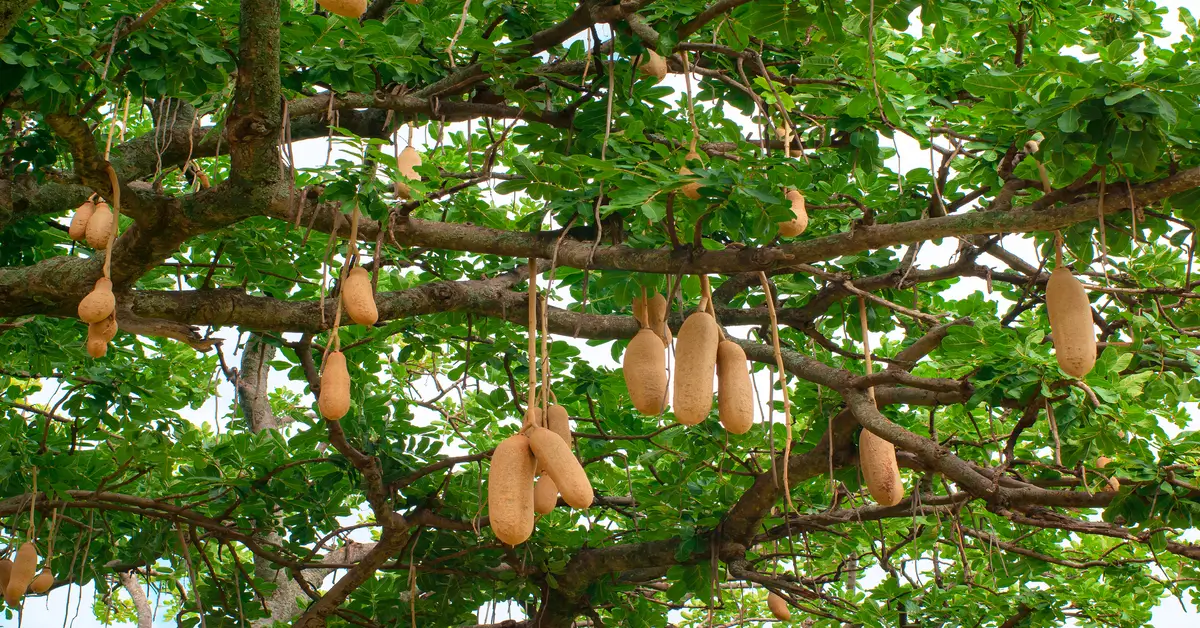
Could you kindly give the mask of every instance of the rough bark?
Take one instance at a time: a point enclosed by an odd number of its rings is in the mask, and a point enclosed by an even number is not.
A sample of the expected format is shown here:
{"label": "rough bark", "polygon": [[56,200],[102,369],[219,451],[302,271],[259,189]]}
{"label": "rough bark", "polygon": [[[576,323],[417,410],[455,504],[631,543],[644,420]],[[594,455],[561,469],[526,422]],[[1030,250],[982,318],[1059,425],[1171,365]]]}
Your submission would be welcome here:
{"label": "rough bark", "polygon": [[137,618],[137,628],[152,628],[153,622],[153,612],[144,590],[133,572],[120,572],[118,576],[123,586],[129,595],[134,606]]}

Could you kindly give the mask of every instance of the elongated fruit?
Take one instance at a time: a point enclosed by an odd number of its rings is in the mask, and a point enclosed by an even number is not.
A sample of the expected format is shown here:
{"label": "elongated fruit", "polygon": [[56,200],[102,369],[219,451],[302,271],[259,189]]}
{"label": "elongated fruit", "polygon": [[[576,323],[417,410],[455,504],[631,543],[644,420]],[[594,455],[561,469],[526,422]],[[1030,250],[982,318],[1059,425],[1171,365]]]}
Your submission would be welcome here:
{"label": "elongated fruit", "polygon": [[321,377],[321,385],[318,403],[323,418],[334,421],[340,420],[348,411],[350,406],[350,380],[344,355],[339,350],[328,354]]}
{"label": "elongated fruit", "polygon": [[415,167],[422,165],[422,158],[419,152],[411,146],[407,146],[399,155],[397,159],[397,168],[402,175],[412,180],[420,180],[420,175],[415,171]]}
{"label": "elongated fruit", "polygon": [[28,587],[34,578],[36,572],[37,558],[36,548],[33,543],[27,541],[21,545],[14,560],[11,574],[5,590],[5,600],[9,605],[14,607],[18,606]]}
{"label": "elongated fruit", "polygon": [[88,245],[97,250],[105,250],[108,245],[108,241],[113,222],[113,215],[108,204],[104,202],[96,204],[87,224],[85,235]]}
{"label": "elongated fruit", "polygon": [[594,496],[592,487],[583,468],[562,438],[549,429],[534,426],[527,433],[532,449],[538,460],[545,468],[565,501],[574,508],[583,509],[591,506]]}
{"label": "elongated fruit", "polygon": [[786,237],[794,237],[803,233],[808,226],[809,220],[806,210],[805,198],[797,190],[788,190],[784,196],[791,202],[791,208],[794,218],[777,224],[780,235]]}
{"label": "elongated fruit", "polygon": [[667,63],[663,57],[658,54],[653,50],[648,49],[646,58],[640,66],[639,71],[645,76],[655,78],[656,82],[664,79],[668,71]]}
{"label": "elongated fruit", "polygon": [[788,621],[791,617],[791,612],[785,600],[774,592],[770,592],[767,599],[769,609],[774,617],[781,621]]}
{"label": "elongated fruit", "polygon": [[114,316],[111,316],[97,323],[89,323],[89,330],[86,344],[86,348],[90,356],[97,359],[105,356],[107,351],[108,344],[118,331],[118,326]]}
{"label": "elongated fruit", "polygon": [[743,434],[753,426],[753,394],[746,355],[739,345],[729,340],[719,342],[717,350],[718,407],[720,421],[727,431],[736,434]]}
{"label": "elongated fruit", "polygon": [[650,299],[647,305],[647,311],[648,325],[659,337],[662,340],[664,347],[669,346],[672,338],[672,333],[670,328],[666,321],[667,316],[668,304],[667,300],[661,294],[656,292]]}
{"label": "elongated fruit", "polygon": [[79,206],[73,216],[69,228],[69,237],[74,241],[82,241],[86,236],[87,226],[91,217],[95,210],[96,206],[94,202],[89,199]]}
{"label": "elongated fruit", "polygon": [[35,577],[30,586],[33,593],[40,594],[46,593],[54,584],[55,580],[53,575],[48,567],[44,567],[39,574]]}
{"label": "elongated fruit", "polygon": [[517,434],[502,441],[496,448],[492,456],[488,480],[488,505],[491,528],[498,539],[511,546],[519,545],[529,538],[534,528],[534,486],[535,460],[530,445],[530,439],[522,434]]}
{"label": "elongated fruit", "polygon": [[633,338],[626,349],[623,359],[623,376],[633,404],[639,412],[651,416],[658,415],[666,402],[667,382],[665,352],[659,337],[650,328],[642,328]]}
{"label": "elongated fruit", "polygon": [[349,18],[357,19],[361,17],[367,8],[367,0],[318,0],[319,4],[324,8],[330,12],[337,15]]}
{"label": "elongated fruit", "polygon": [[94,285],[94,289],[78,304],[77,313],[80,319],[87,323],[98,323],[111,316],[115,309],[115,298],[112,291],[112,282],[107,278],[101,277]]}
{"label": "elongated fruit", "polygon": [[685,425],[695,425],[705,420],[712,409],[713,382],[719,336],[719,330],[716,322],[708,312],[697,311],[686,319],[679,332],[676,351],[673,403],[676,420]]}
{"label": "elongated fruit", "polygon": [[552,512],[557,503],[559,492],[552,478],[547,473],[539,476],[535,484],[534,507],[536,513],[544,515]]}
{"label": "elongated fruit", "polygon": [[369,327],[375,324],[378,319],[378,314],[374,296],[371,289],[370,275],[367,270],[360,266],[356,266],[349,273],[342,289],[342,299],[347,313],[355,323]]}
{"label": "elongated fruit", "polygon": [[1076,378],[1083,378],[1093,369],[1098,354],[1090,304],[1086,290],[1066,266],[1060,266],[1053,271],[1046,287],[1046,304],[1052,332],[1057,362],[1063,371]]}
{"label": "elongated fruit", "polygon": [[12,560],[6,558],[4,559],[0,559],[0,593],[6,590],[9,581],[11,577],[13,566]]}
{"label": "elongated fruit", "polygon": [[[698,182],[692,182],[682,186],[682,191],[685,196],[692,200],[698,200],[701,196],[699,192],[700,186]],[[679,174],[685,176],[693,174],[693,171],[687,167],[686,162],[700,159],[699,155],[693,151],[689,151],[685,157],[685,165],[680,167]]]}
{"label": "elongated fruit", "polygon": [[646,301],[639,297],[635,297],[632,301],[633,314],[635,318],[639,323],[641,327],[646,327],[650,326],[650,322],[647,305]]}
{"label": "elongated fruit", "polygon": [[904,489],[897,463],[894,445],[864,428],[860,436],[859,448],[860,466],[869,491],[873,499],[881,505],[892,506],[900,502],[904,496]]}
{"label": "elongated fruit", "polygon": [[542,413],[540,408],[536,406],[530,406],[526,411],[522,428],[524,430],[533,426],[542,426]]}
{"label": "elongated fruit", "polygon": [[564,407],[556,404],[549,406],[546,415],[546,427],[560,436],[570,448],[573,444],[573,437],[571,431],[569,414]]}

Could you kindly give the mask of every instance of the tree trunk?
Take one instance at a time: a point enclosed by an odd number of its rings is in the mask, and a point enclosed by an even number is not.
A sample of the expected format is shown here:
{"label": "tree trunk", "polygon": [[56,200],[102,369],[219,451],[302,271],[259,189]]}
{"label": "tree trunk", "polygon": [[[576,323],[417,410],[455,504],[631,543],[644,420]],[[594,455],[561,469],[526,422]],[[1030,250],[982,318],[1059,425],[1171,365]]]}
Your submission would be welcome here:
{"label": "tree trunk", "polygon": [[118,576],[123,586],[131,597],[137,616],[137,624],[138,628],[152,628],[153,620],[153,612],[146,595],[142,587],[133,572],[119,572]]}

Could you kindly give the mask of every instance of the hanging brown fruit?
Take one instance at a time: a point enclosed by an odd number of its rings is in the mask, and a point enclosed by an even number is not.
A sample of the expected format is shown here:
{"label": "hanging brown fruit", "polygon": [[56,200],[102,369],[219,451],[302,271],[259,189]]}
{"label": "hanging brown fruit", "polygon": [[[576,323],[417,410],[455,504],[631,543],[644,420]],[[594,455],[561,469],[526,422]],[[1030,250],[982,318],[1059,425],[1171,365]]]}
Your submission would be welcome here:
{"label": "hanging brown fruit", "polygon": [[39,574],[35,577],[30,586],[33,593],[38,594],[44,594],[54,585],[55,579],[48,566],[43,568]]}
{"label": "hanging brown fruit", "polygon": [[[698,182],[691,182],[684,185],[681,190],[686,197],[692,200],[698,200],[701,196],[699,190],[700,186]],[[694,160],[700,160],[700,155],[693,151],[689,151],[685,156],[685,165],[680,167],[679,174],[685,176],[692,175],[693,171],[687,167],[686,162]]]}
{"label": "hanging brown fruit", "polygon": [[668,72],[668,67],[665,59],[653,50],[647,49],[647,54],[645,59],[641,64],[639,70],[643,75],[654,78],[656,82],[662,81],[666,76]]}
{"label": "hanging brown fruit", "polygon": [[559,492],[552,478],[548,474],[544,473],[536,479],[534,499],[534,508],[536,513],[544,515],[552,512],[557,503]]}
{"label": "hanging brown fruit", "polygon": [[1062,370],[1073,377],[1082,379],[1093,369],[1097,355],[1096,339],[1090,304],[1086,290],[1067,266],[1060,266],[1052,272],[1046,288],[1046,302],[1057,362]]}
{"label": "hanging brown fruit", "polygon": [[409,179],[414,180],[420,180],[419,174],[415,171],[415,167],[422,165],[422,158],[419,152],[411,146],[407,146],[399,155],[397,159],[397,168],[399,172]]}
{"label": "hanging brown fruit", "polygon": [[80,319],[87,323],[98,323],[111,316],[115,309],[115,298],[112,291],[112,283],[110,279],[102,277],[94,284],[94,290],[81,300],[77,309],[77,313]]}
{"label": "hanging brown fruit", "polygon": [[803,233],[808,226],[809,220],[806,210],[805,198],[797,191],[789,189],[784,196],[791,204],[791,210],[794,216],[791,220],[778,223],[778,227],[780,235],[786,237],[795,237]]}
{"label": "hanging brown fruit", "polygon": [[321,376],[321,383],[318,401],[318,405],[323,417],[332,421],[340,420],[348,411],[350,406],[350,381],[345,358],[343,353],[338,350],[328,353]]}
{"label": "hanging brown fruit", "polygon": [[488,504],[490,525],[497,538],[507,545],[516,546],[528,539],[534,528],[534,499],[535,495],[534,478],[536,462],[528,438],[522,434],[516,434],[501,442],[496,448],[492,456],[488,479]]}
{"label": "hanging brown fruit", "polygon": [[641,413],[652,416],[658,415],[666,402],[667,380],[665,352],[661,341],[655,333],[648,328],[642,328],[629,343],[623,358],[622,368],[625,382],[634,406]]}
{"label": "hanging brown fruit", "polygon": [[88,221],[85,233],[86,240],[89,246],[96,250],[106,250],[113,223],[113,214],[108,204],[102,201],[97,203]]}
{"label": "hanging brown fruit", "polygon": [[6,590],[11,577],[12,570],[14,565],[12,560],[6,558],[4,559],[0,559],[0,595]]}
{"label": "hanging brown fruit", "polygon": [[647,324],[654,333],[662,340],[664,347],[669,347],[672,339],[672,332],[666,320],[668,307],[668,303],[665,297],[656,291],[650,299],[647,305]]}
{"label": "hanging brown fruit", "polygon": [[742,434],[748,431],[753,425],[753,394],[747,358],[743,350],[738,344],[728,340],[723,340],[718,344],[717,353],[718,404],[719,420],[728,432]]}
{"label": "hanging brown fruit", "polygon": [[768,606],[773,616],[780,621],[789,621],[791,617],[791,612],[785,599],[773,592],[769,592],[767,600]]}
{"label": "hanging brown fruit", "polygon": [[357,19],[361,18],[367,7],[367,0],[318,0],[319,4],[331,13],[348,18]]}
{"label": "hanging brown fruit", "polygon": [[89,324],[88,336],[86,342],[86,349],[90,356],[97,359],[105,356],[109,342],[114,338],[118,330],[118,326],[114,315],[109,317],[97,323],[93,323]]}
{"label": "hanging brown fruit", "polygon": [[682,325],[677,338],[673,398],[674,411],[677,421],[685,425],[695,425],[706,419],[712,408],[713,386],[714,373],[720,332],[714,317],[703,310],[707,299],[701,299],[701,308],[689,316]]}
{"label": "hanging brown fruit", "polygon": [[88,223],[96,208],[95,204],[90,198],[78,207],[73,216],[68,230],[69,236],[73,241],[80,241],[84,240],[86,236]]}
{"label": "hanging brown fruit", "polygon": [[361,266],[351,269],[342,288],[342,299],[347,313],[355,323],[368,327],[374,325],[378,319],[378,314],[375,299],[372,291],[369,272]]}
{"label": "hanging brown fruit", "polygon": [[27,541],[20,546],[15,558],[9,580],[4,592],[6,602],[11,606],[15,607],[19,606],[21,599],[35,576],[37,563],[37,555],[36,548],[32,542]]}
{"label": "hanging brown fruit", "polygon": [[573,438],[571,430],[569,414],[563,406],[555,404],[549,406],[546,415],[546,427],[560,436],[569,447],[573,445]]}
{"label": "hanging brown fruit", "polygon": [[559,435],[548,429],[540,427],[532,427],[527,432],[529,442],[538,462],[552,478],[557,489],[567,503],[574,508],[583,509],[590,507],[594,497],[593,489],[584,470],[567,445]]}
{"label": "hanging brown fruit", "polygon": [[904,498],[904,489],[897,462],[894,444],[863,428],[860,436],[859,449],[860,467],[869,492],[876,502],[884,506],[894,506]]}

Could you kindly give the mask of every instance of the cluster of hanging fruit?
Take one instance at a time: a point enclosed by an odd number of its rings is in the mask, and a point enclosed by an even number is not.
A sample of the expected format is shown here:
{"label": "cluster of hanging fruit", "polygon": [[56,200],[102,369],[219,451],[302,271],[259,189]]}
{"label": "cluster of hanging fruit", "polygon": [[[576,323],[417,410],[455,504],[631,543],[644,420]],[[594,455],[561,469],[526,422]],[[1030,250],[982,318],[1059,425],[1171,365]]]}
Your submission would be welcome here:
{"label": "cluster of hanging fruit", "polygon": [[499,443],[493,454],[488,476],[488,503],[490,526],[498,539],[511,546],[519,545],[529,538],[533,531],[536,516],[552,513],[560,494],[568,506],[584,510],[592,505],[594,498],[593,489],[584,469],[572,451],[572,438],[568,413],[562,406],[553,403],[544,411],[536,407],[527,409],[522,430]]}
{"label": "cluster of hanging fruit", "polygon": [[94,201],[94,195],[77,208],[72,218],[68,232],[73,241],[86,241],[92,248],[105,254],[101,278],[96,281],[92,290],[77,306],[78,317],[89,326],[85,348],[91,357],[100,358],[106,355],[109,342],[114,338],[118,330],[115,314],[115,299],[111,277],[111,263],[112,247],[117,235],[120,206],[119,184],[110,165],[107,170],[113,190],[114,212],[105,201]]}
{"label": "cluster of hanging fruit", "polygon": [[19,546],[13,560],[6,558],[0,560],[0,589],[3,593],[5,602],[11,607],[16,608],[20,607],[22,599],[27,593],[44,594],[53,587],[55,580],[50,568],[50,557],[53,553],[55,534],[57,530],[57,510],[54,510],[51,518],[49,547],[46,559],[40,572],[37,568],[38,560],[37,549],[35,543],[35,522],[37,487],[37,470],[35,466],[33,473],[33,485],[34,489],[29,511],[30,523],[26,541]]}
{"label": "cluster of hanging fruit", "polygon": [[[717,379],[718,415],[721,423],[730,433],[743,434],[753,426],[753,394],[746,355],[740,346],[727,338],[716,320],[707,277],[701,277],[705,295],[701,298],[700,307],[685,320],[675,341],[675,368],[672,396],[675,418],[682,425],[697,425],[708,417],[712,409],[714,373]],[[668,379],[664,352],[671,346],[671,332],[666,320],[668,302],[662,295],[656,293],[647,299],[645,295],[634,301],[634,314],[641,328],[626,349],[623,359],[623,373],[627,389],[636,409],[644,414],[657,416],[666,408]]]}
{"label": "cluster of hanging fruit", "polygon": [[550,401],[548,349],[547,344],[548,330],[543,327],[541,400],[535,394],[538,356],[536,336],[538,318],[537,261],[530,258],[528,326],[529,388],[524,422],[519,432],[503,440],[493,452],[488,475],[488,505],[490,526],[498,539],[511,546],[516,546],[528,539],[532,533],[537,515],[549,514],[556,506],[559,494],[571,508],[586,509],[593,503],[594,491],[584,469],[572,451],[572,437],[569,416],[565,408]]}
{"label": "cluster of hanging fruit", "polygon": [[347,264],[353,267],[344,273],[340,288],[340,298],[330,339],[332,350],[328,351],[323,362],[318,395],[318,408],[325,419],[338,422],[350,409],[350,379],[345,356],[340,350],[339,327],[343,310],[355,324],[371,327],[378,321],[378,311],[370,275],[366,269],[355,263],[357,258],[357,231],[360,211],[357,205],[352,213],[350,238],[347,254]]}

